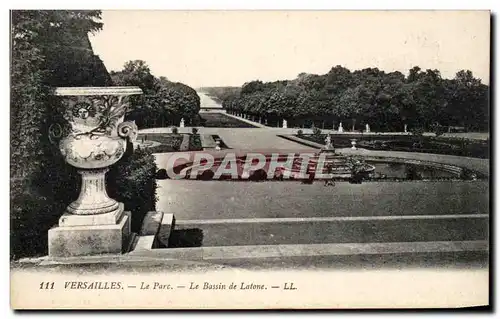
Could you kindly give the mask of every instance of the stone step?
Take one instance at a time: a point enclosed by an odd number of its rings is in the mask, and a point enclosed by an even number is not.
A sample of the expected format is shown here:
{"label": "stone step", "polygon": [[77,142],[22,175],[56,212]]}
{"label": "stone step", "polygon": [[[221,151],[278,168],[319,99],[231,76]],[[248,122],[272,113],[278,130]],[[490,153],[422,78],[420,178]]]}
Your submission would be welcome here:
{"label": "stone step", "polygon": [[201,139],[201,143],[203,148],[214,148],[216,147],[216,143],[212,135],[208,134],[202,134],[200,135]]}
{"label": "stone step", "polygon": [[[389,260],[383,257],[395,258],[398,264],[406,264],[410,261],[417,259],[419,263],[423,262],[419,259],[429,260],[431,265],[436,266],[436,262],[446,261],[448,265],[457,265],[459,261],[474,260],[483,260],[489,249],[488,241],[445,241],[441,242],[402,242],[380,243],[351,243],[327,244],[262,245],[226,246],[212,246],[189,248],[178,248],[156,249],[141,252],[134,255],[136,257],[141,256],[148,259],[169,260],[204,261],[227,263],[253,260],[258,262],[261,267],[266,267],[266,262],[279,261],[273,265],[278,265],[282,267],[286,265],[291,266],[294,261],[299,261],[301,267],[308,263],[318,265],[322,263],[344,263],[344,266],[375,266],[375,264],[361,262],[366,261]],[[388,266],[384,262],[376,266]],[[321,258],[315,261],[314,258]]]}
{"label": "stone step", "polygon": [[484,215],[461,215],[451,216],[394,216],[379,216],[375,218],[319,218],[285,219],[281,218],[239,220],[177,220],[169,241],[169,247],[229,246],[248,245],[310,244],[339,243],[370,243],[395,242],[448,241],[488,240],[489,218]]}
{"label": "stone step", "polygon": [[168,240],[171,234],[175,221],[173,214],[165,214],[161,211],[150,211],[145,215],[138,238],[134,242],[133,249],[128,250],[132,253],[136,253],[142,251],[160,247],[166,247],[168,244]]}

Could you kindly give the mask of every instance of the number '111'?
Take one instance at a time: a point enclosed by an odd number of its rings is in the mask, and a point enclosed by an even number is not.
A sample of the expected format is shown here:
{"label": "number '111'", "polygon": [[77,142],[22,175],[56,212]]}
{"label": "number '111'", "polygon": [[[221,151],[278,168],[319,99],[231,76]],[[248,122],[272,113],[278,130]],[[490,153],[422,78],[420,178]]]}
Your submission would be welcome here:
{"label": "number '111'", "polygon": [[38,289],[54,289],[54,282],[42,282],[40,284],[40,288]]}

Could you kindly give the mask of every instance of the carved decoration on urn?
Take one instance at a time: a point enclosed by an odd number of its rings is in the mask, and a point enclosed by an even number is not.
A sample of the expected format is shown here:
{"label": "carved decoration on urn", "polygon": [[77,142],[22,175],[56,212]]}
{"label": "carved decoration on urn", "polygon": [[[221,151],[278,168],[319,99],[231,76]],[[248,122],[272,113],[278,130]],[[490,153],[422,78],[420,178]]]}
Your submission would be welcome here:
{"label": "carved decoration on urn", "polygon": [[137,136],[137,127],[134,122],[123,122],[128,106],[128,100],[131,95],[143,94],[139,87],[60,87],[55,89],[55,95],[62,99],[66,107],[64,117],[70,125],[53,124],[49,129],[49,139],[54,143],[58,144],[60,150],[67,163],[77,168],[82,177],[82,182],[80,194],[77,200],[70,204],[67,209],[67,213],[79,215],[114,214],[119,215],[123,210],[123,205],[110,198],[107,194],[105,184],[105,174],[110,166],[117,162],[125,153],[127,145],[127,139],[133,142]]}

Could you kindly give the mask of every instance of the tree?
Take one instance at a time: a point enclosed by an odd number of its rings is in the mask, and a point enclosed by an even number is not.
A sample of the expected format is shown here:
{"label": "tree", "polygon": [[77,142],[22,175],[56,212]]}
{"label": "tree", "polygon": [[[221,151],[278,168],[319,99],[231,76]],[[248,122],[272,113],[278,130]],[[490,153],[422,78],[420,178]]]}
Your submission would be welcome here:
{"label": "tree", "polygon": [[241,91],[241,95],[250,94],[251,94],[258,91],[262,91],[264,88],[264,84],[261,82],[263,81],[252,81],[248,83],[245,83],[242,87]]}
{"label": "tree", "polygon": [[218,88],[211,91],[212,95],[219,100],[226,109],[270,118],[275,122],[283,117],[296,124],[331,123],[349,120],[353,125],[353,129],[367,123],[375,130],[387,131],[402,130],[405,124],[423,130],[427,130],[444,125],[466,126],[470,129],[488,130],[488,98],[489,88],[473,77],[471,71],[460,71],[453,80],[443,79],[438,70],[423,70],[417,66],[410,69],[407,77],[400,72],[385,72],[376,68],[367,68],[352,72],[348,69],[338,65],[323,75],[300,73],[295,79],[263,83],[260,79],[245,83],[241,88]]}
{"label": "tree", "polygon": [[143,95],[131,99],[131,112],[127,115],[127,119],[136,121],[139,128],[174,125],[178,125],[179,121],[183,118],[190,124],[194,120],[198,113],[200,108],[200,100],[195,90],[186,85],[169,81],[166,77],[157,78],[151,74],[150,68],[145,61],[139,60],[135,60],[126,62],[122,71],[110,73],[115,85],[124,85],[139,86],[143,91]]}
{"label": "tree", "polygon": [[444,111],[447,118],[449,119],[447,125],[453,124],[467,127],[473,130],[487,130],[489,123],[489,110],[488,106],[489,98],[489,88],[478,79],[474,78],[471,71],[462,70],[457,73],[454,79],[447,81],[446,92],[448,102]]}
{"label": "tree", "polygon": [[437,123],[442,119],[442,111],[446,105],[446,97],[444,89],[443,81],[438,70],[415,71],[421,69],[416,67],[410,70],[410,75],[407,82],[406,93],[408,97],[405,101],[405,109],[410,110],[408,119],[409,117],[412,121],[412,125],[416,127],[420,127],[424,129],[428,129]]}
{"label": "tree", "polygon": [[145,61],[139,60],[133,60],[125,63],[122,71],[118,72],[111,72],[111,76],[116,84],[123,85],[137,86],[141,88],[146,95],[154,94],[158,88],[158,80],[152,75],[149,67]]}
{"label": "tree", "polygon": [[195,90],[185,84],[174,82],[163,82],[158,92],[159,98],[161,99],[160,104],[164,116],[171,117],[175,122],[180,121],[183,117],[189,125],[198,113],[200,108],[200,99]]}

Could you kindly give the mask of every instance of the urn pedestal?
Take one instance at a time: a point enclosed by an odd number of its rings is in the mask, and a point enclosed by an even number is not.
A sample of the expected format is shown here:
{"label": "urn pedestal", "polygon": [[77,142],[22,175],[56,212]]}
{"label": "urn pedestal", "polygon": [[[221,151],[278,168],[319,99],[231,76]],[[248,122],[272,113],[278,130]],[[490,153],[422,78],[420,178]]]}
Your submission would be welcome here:
{"label": "urn pedestal", "polygon": [[124,205],[109,197],[106,190],[105,175],[109,167],[118,161],[126,151],[127,139],[133,142],[137,135],[137,128],[133,122],[123,122],[129,95],[143,94],[140,88],[134,87],[84,87],[80,88],[56,88],[55,95],[63,99],[66,109],[65,118],[69,125],[53,124],[49,132],[50,140],[58,145],[59,149],[67,163],[77,168],[81,178],[81,187],[78,199],[71,203],[60,218],[57,226],[48,231],[48,248],[50,257],[64,257],[122,253],[126,251],[132,239],[131,226],[131,213],[124,211]]}

